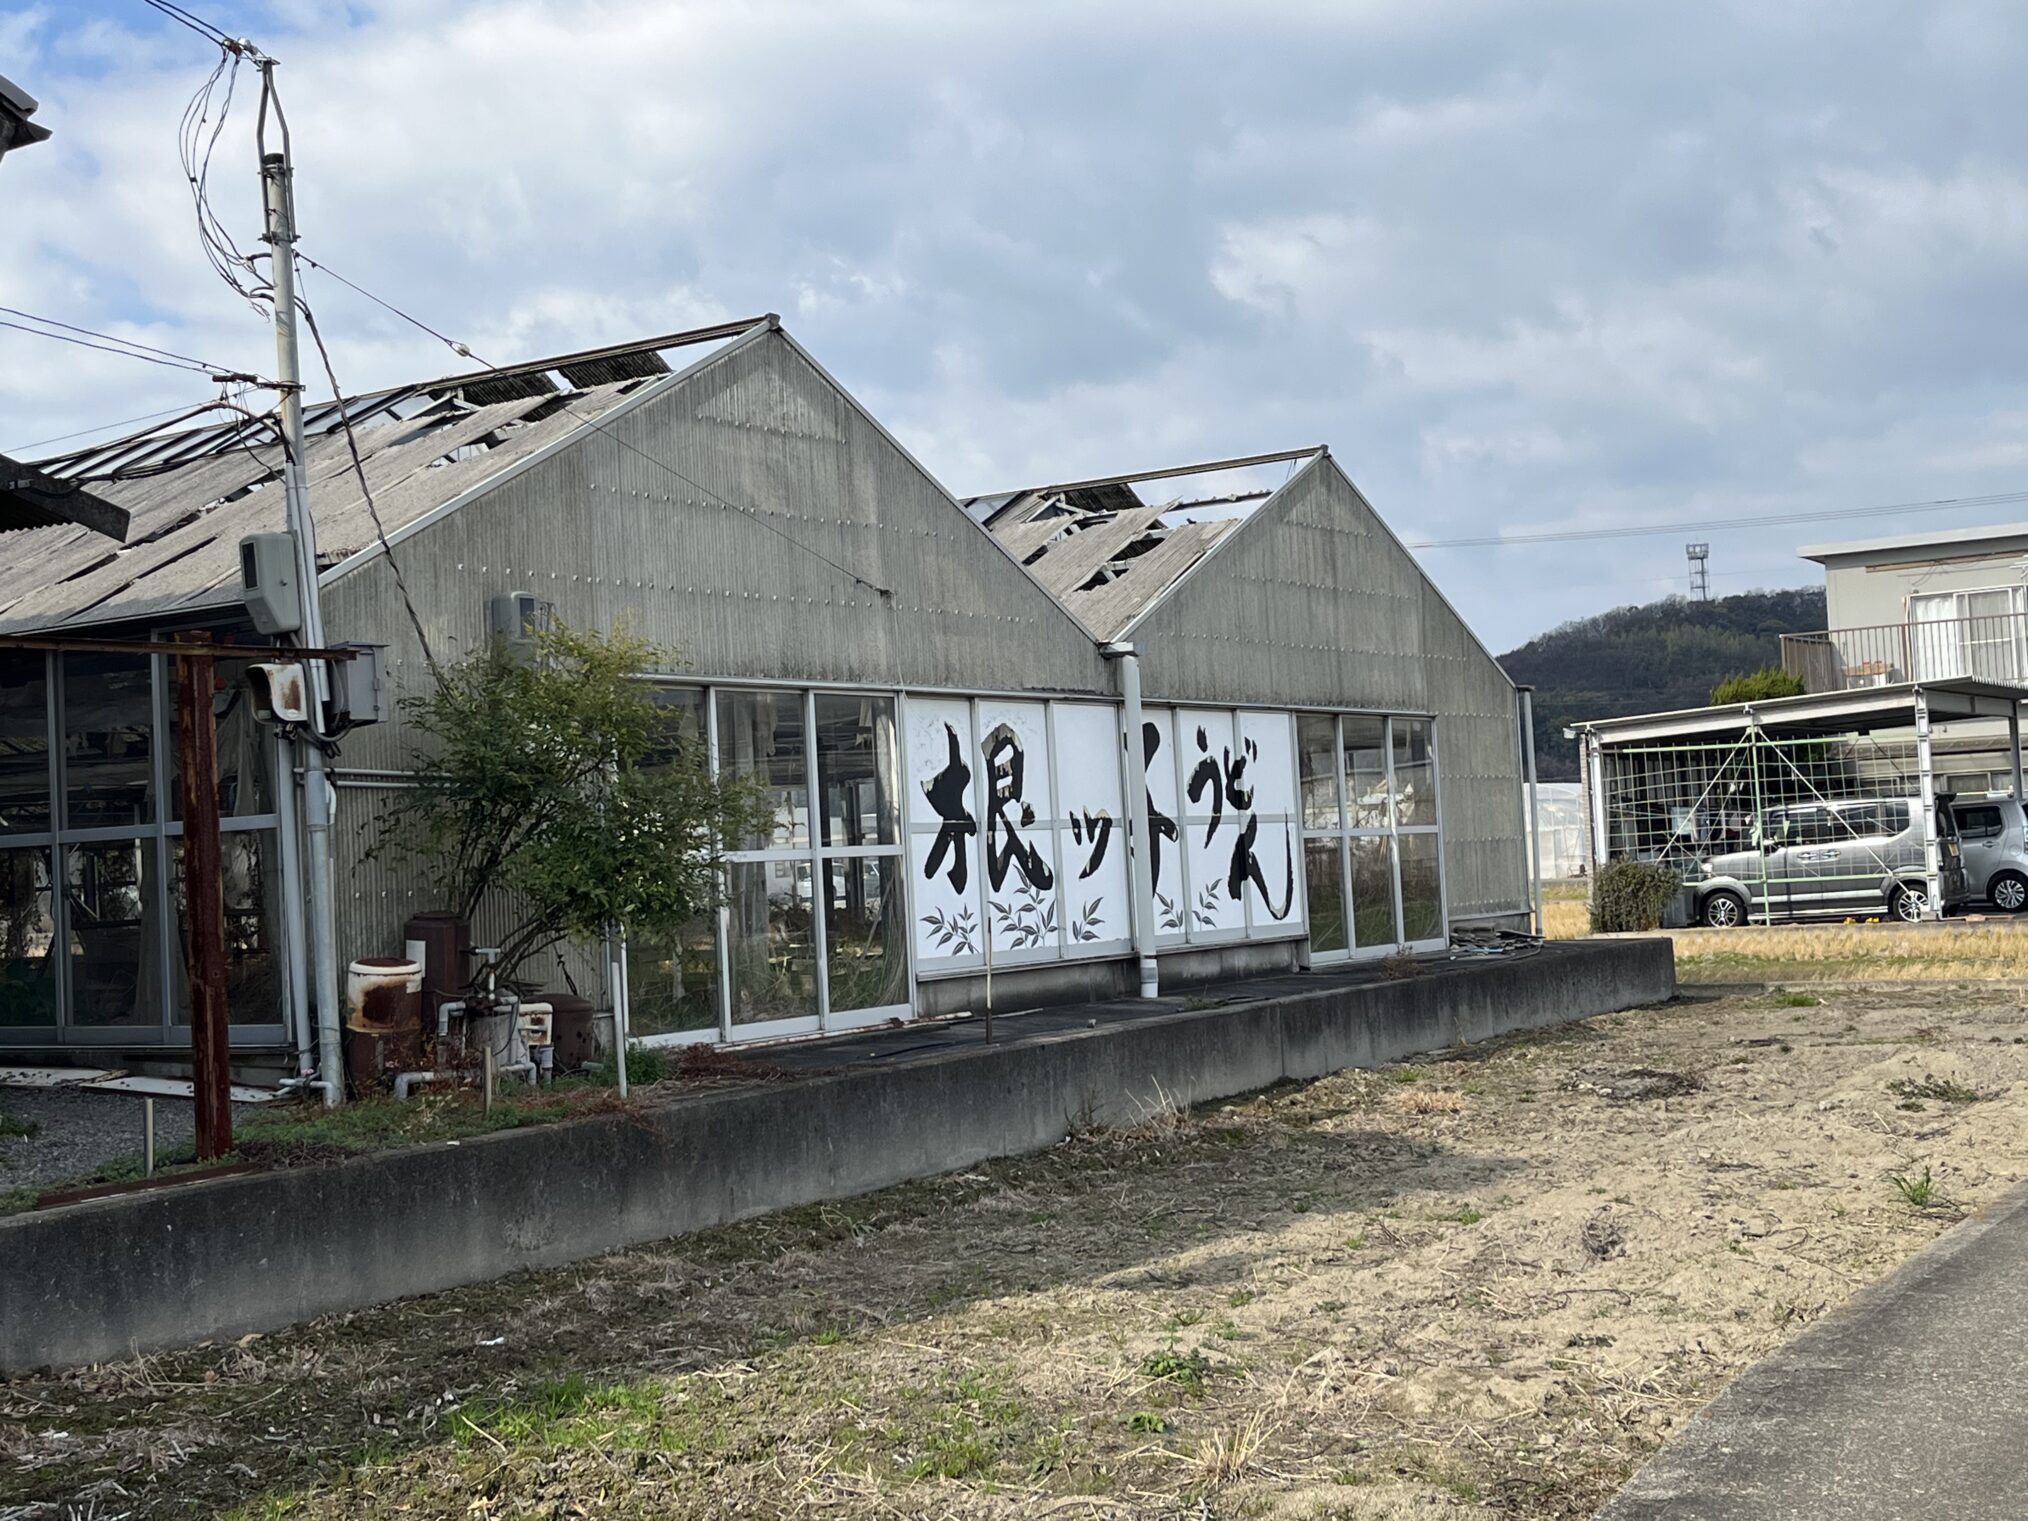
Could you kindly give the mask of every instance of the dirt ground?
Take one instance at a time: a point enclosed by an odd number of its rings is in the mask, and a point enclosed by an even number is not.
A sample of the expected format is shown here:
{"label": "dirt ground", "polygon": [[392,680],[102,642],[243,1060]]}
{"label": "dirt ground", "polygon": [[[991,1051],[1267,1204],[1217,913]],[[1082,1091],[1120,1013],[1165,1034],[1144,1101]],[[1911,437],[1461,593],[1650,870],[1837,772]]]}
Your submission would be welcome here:
{"label": "dirt ground", "polygon": [[2028,1012],[2010,988],[1934,983],[1895,989],[1702,998],[1298,1086],[1071,1141],[1045,1154],[533,1275],[185,1354],[0,1385],[0,1519],[193,1515],[395,1517],[1426,1517],[1481,1508],[1517,1517],[1585,1517],[1727,1379],[2028,1172]]}

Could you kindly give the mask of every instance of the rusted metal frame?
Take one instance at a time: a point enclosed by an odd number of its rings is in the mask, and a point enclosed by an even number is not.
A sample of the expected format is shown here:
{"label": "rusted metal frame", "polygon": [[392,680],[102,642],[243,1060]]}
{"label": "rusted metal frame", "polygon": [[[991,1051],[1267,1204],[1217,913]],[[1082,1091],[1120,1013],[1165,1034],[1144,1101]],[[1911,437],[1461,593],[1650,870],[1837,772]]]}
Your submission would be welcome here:
{"label": "rusted metal frame", "polygon": [[404,388],[410,391],[434,393],[458,389],[478,382],[549,371],[644,350],[663,350],[739,335],[778,319],[766,314],[658,336],[513,364],[450,375]]}
{"label": "rusted metal frame", "polygon": [[[1023,489],[1036,494],[1065,492],[1105,486],[1212,473],[1226,470],[1309,458],[1325,451],[1324,444],[1248,456],[1235,457],[1076,481],[1058,483]],[[986,493],[982,495],[1020,494],[1016,493]]]}
{"label": "rusted metal frame", "polygon": [[177,701],[180,802],[184,828],[182,858],[185,951],[189,991],[197,1156],[202,1161],[224,1156],[232,1147],[223,875],[219,821],[215,709],[213,704],[214,650],[206,633],[194,632],[179,636],[188,649],[177,651]]}
{"label": "rusted metal frame", "polygon": [[[0,634],[0,649],[14,648],[147,656],[162,655],[185,659],[198,658],[189,651],[179,650],[173,642],[107,639],[38,634],[20,635]],[[209,644],[202,652],[202,659],[239,658],[286,662],[308,659],[338,661],[358,659],[358,650],[345,648],[307,648],[230,644]]]}

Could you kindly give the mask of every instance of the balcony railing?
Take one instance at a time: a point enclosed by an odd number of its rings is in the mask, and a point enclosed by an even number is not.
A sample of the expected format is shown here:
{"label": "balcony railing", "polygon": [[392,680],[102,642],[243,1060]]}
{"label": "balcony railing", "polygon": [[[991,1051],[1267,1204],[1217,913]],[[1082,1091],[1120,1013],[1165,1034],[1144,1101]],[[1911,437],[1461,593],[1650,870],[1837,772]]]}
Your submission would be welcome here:
{"label": "balcony railing", "polygon": [[1809,693],[1827,693],[1917,681],[1975,680],[2028,686],[2028,615],[2019,612],[1953,619],[1899,623],[1781,635],[1782,668],[1801,680]]}

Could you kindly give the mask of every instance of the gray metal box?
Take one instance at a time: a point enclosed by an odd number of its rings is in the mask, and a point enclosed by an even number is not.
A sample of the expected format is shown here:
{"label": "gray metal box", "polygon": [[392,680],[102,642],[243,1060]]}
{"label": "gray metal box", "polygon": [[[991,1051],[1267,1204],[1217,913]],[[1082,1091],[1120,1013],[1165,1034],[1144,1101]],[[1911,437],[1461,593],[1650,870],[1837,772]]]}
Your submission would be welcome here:
{"label": "gray metal box", "polygon": [[357,651],[352,661],[330,661],[332,717],[336,723],[351,727],[386,721],[389,716],[383,665],[384,645],[353,642],[345,642],[336,647]]}
{"label": "gray metal box", "polygon": [[294,541],[288,533],[262,533],[245,536],[239,543],[243,602],[257,630],[266,636],[300,633],[303,625],[303,604],[298,579]]}
{"label": "gray metal box", "polygon": [[487,599],[487,630],[490,639],[499,641],[511,659],[520,664],[530,664],[536,656],[538,631],[545,626],[549,605],[530,591],[496,594]]}

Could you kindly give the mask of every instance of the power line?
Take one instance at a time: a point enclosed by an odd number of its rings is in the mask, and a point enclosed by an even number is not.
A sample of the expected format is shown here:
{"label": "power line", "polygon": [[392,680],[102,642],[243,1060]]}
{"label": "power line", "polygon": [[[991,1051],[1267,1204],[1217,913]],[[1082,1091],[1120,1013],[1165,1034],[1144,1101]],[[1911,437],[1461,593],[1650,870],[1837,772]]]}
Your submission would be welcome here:
{"label": "power line", "polygon": [[141,0],[144,4],[193,31],[206,40],[220,46],[229,46],[234,40],[221,29],[168,0]]}
{"label": "power line", "polygon": [[9,307],[0,306],[1,313],[87,337],[139,351],[134,357],[149,355],[163,359],[180,361],[187,366],[199,368],[208,373],[221,373],[225,367],[210,364],[202,359],[111,335]]}
{"label": "power line", "polygon": [[0,452],[10,455],[19,455],[48,445],[85,437],[89,435],[171,417],[181,413],[191,413],[201,409],[202,404],[173,406],[150,413],[80,429],[72,432],[9,446]]}
{"label": "power line", "polygon": [[[339,422],[344,434],[351,463],[380,546],[387,558],[395,586],[419,641],[424,658],[439,686],[443,685],[443,675],[407,586],[399,561],[390,542],[367,478],[354,429],[321,331],[307,299],[299,295],[296,304],[302,313],[338,405]],[[289,250],[284,245],[280,256],[287,257]]]}
{"label": "power line", "polygon": [[[558,397],[559,407],[617,445],[732,511],[739,512],[793,546],[886,600],[893,597],[892,588],[885,587],[823,553],[769,520],[755,508],[734,501],[700,483],[672,465],[648,453],[612,431],[605,424],[571,406],[567,397]],[[441,342],[461,356],[488,368],[494,368],[464,344],[447,336],[426,323],[308,257],[299,255],[300,261],[310,265]]]}
{"label": "power line", "polygon": [[1411,549],[1444,549],[1474,547],[1498,547],[1597,540],[1711,530],[1738,529],[1789,524],[1837,521],[1909,513],[1961,510],[2028,501],[2028,490],[1854,508],[1845,508],[1726,519],[1708,519],[1648,525],[1630,525],[1591,529],[1550,530],[1536,533],[1474,537],[1437,541],[1410,541],[1404,546]]}
{"label": "power line", "polygon": [[155,357],[149,354],[30,326],[16,322],[0,320],[0,326],[44,338],[182,371],[199,374],[210,378],[224,373],[202,365]]}

